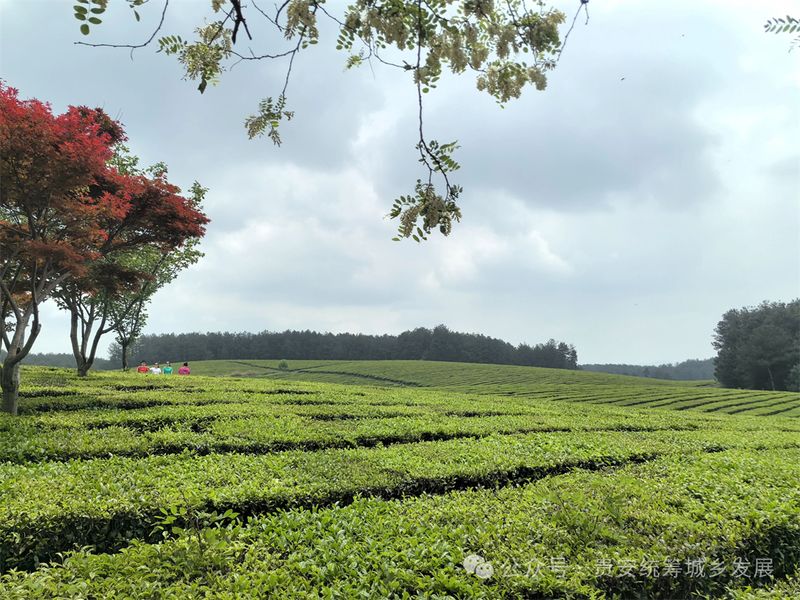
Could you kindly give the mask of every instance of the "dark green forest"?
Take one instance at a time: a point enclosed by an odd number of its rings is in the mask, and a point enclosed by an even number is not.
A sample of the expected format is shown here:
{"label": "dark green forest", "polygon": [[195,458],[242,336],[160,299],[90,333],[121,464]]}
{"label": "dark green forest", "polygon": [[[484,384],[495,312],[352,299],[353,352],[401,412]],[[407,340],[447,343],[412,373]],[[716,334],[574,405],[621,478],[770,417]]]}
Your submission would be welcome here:
{"label": "dark green forest", "polygon": [[800,391],[800,298],[787,303],[766,301],[757,306],[730,310],[724,314],[716,328],[713,345],[719,352],[715,362],[715,376],[724,387],[751,389]]}
{"label": "dark green forest", "polygon": [[[578,369],[577,351],[571,344],[551,340],[533,345],[525,344],[513,345],[505,341],[480,334],[454,332],[442,324],[432,329],[418,328],[395,335],[338,334],[309,331],[259,332],[215,332],[145,335],[139,339],[130,352],[131,365],[137,362],[245,359],[389,360],[421,360],[523,365],[570,369]],[[115,343],[110,349],[110,358],[117,366],[121,361],[121,350]]]}

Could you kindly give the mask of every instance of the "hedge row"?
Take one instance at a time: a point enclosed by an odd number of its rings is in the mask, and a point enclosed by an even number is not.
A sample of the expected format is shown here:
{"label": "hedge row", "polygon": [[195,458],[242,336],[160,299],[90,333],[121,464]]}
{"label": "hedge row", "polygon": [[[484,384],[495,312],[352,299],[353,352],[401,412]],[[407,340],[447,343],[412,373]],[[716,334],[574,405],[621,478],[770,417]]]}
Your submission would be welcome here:
{"label": "hedge row", "polygon": [[227,454],[154,456],[140,459],[120,458],[0,466],[0,568],[31,566],[71,547],[92,544],[103,550],[117,548],[132,538],[147,538],[160,511],[172,505],[223,510],[230,508],[248,515],[285,508],[347,501],[359,494],[390,497],[523,481],[578,467],[598,467],[662,454],[718,451],[727,448],[793,447],[800,441],[795,433],[774,432],[755,439],[735,431],[647,432],[579,432],[508,435],[348,450],[298,451],[264,455]]}
{"label": "hedge row", "polygon": [[[113,455],[132,456],[179,453],[185,450],[201,453],[232,451],[262,453],[292,449],[369,446],[374,444],[484,436],[493,433],[578,430],[642,430],[712,428],[770,431],[777,426],[791,432],[800,430],[800,424],[793,420],[735,419],[721,415],[697,416],[668,411],[637,411],[588,405],[569,406],[551,400],[503,399],[434,392],[370,390],[358,391],[331,386],[318,390],[295,390],[284,399],[284,389],[271,384],[257,389],[228,390],[229,380],[210,380],[216,384],[205,390],[178,385],[162,385],[155,391],[150,383],[100,386],[94,381],[94,390],[103,390],[117,401],[135,395],[139,402],[177,402],[173,405],[127,410],[84,410],[45,413],[21,418],[0,417],[0,460],[21,463],[30,461],[84,459]],[[301,391],[318,396],[323,404],[297,404]],[[222,393],[237,394],[221,402],[211,402]],[[143,392],[121,392],[118,387],[141,387]],[[466,416],[479,416],[483,418],[471,420]]]}
{"label": "hedge row", "polygon": [[111,456],[145,456],[153,454],[175,454],[188,450],[195,453],[226,452],[264,453],[297,449],[341,448],[485,436],[493,434],[544,431],[645,431],[697,429],[697,425],[668,419],[666,424],[658,421],[641,423],[629,416],[609,415],[598,411],[584,415],[543,414],[539,415],[483,415],[479,418],[447,415],[430,411],[423,415],[362,419],[322,419],[292,414],[253,414],[243,417],[216,418],[195,415],[189,420],[150,430],[109,425],[101,428],[54,428],[42,430],[36,423],[21,422],[0,437],[0,462],[22,463],[39,461],[99,458]]}
{"label": "hedge row", "polygon": [[[566,403],[555,399],[561,396],[537,398],[507,398],[492,396],[474,396],[438,391],[382,390],[366,388],[359,392],[338,386],[327,386],[322,390],[306,390],[283,394],[273,393],[283,390],[266,384],[260,394],[255,390],[229,390],[226,380],[205,378],[210,389],[204,390],[174,388],[163,390],[135,392],[99,391],[84,394],[81,400],[63,399],[70,411],[34,412],[19,420],[0,415],[0,431],[9,431],[23,424],[40,428],[123,426],[136,429],[153,430],[174,423],[206,422],[211,419],[267,415],[293,414],[326,417],[380,417],[433,414],[476,416],[505,414],[558,415],[568,414],[578,419],[591,419],[596,415],[612,415],[632,423],[643,423],[655,427],[686,427],[695,423],[750,429],[772,428],[776,425],[800,431],[800,422],[794,419],[731,419],[727,415],[687,413],[595,405],[590,403]],[[117,410],[124,405],[128,410]]]}
{"label": "hedge row", "polygon": [[725,597],[726,600],[797,600],[800,596],[800,570],[794,574],[769,586],[763,587],[748,585],[731,589]]}
{"label": "hedge row", "polygon": [[[159,544],[135,544],[115,555],[97,555],[85,550],[68,557],[63,565],[44,568],[32,574],[14,572],[3,577],[0,593],[10,597],[51,598],[309,598],[463,597],[478,598],[522,597],[531,598],[684,598],[721,595],[750,585],[771,584],[771,578],[753,578],[756,559],[772,559],[773,576],[779,579],[796,571],[800,557],[800,450],[759,452],[739,451],[671,457],[610,472],[575,472],[519,487],[471,491],[390,502],[362,499],[348,506],[316,510],[291,510],[250,520],[246,526],[191,530]],[[483,566],[481,579],[464,568],[466,557],[477,554]],[[735,562],[748,563],[747,578],[734,576]],[[691,574],[689,561],[702,561],[704,575]],[[798,589],[790,583],[774,585],[773,590]],[[667,574],[666,565],[678,565],[678,573]]]}

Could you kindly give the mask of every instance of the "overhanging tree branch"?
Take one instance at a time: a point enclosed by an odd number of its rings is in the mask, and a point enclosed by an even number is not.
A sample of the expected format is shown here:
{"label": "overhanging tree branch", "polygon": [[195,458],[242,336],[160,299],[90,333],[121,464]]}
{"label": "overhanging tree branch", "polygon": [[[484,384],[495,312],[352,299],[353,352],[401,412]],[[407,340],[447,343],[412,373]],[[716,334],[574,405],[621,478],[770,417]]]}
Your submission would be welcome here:
{"label": "overhanging tree branch", "polygon": [[[190,42],[175,35],[159,37],[159,51],[176,57],[185,69],[185,79],[199,80],[198,89],[203,93],[209,83],[216,84],[225,72],[244,61],[289,59],[286,72],[278,86],[281,92],[260,101],[257,113],[244,120],[249,137],[265,135],[277,145],[281,144],[280,125],[295,116],[287,107],[286,93],[298,53],[319,41],[318,16],[324,16],[339,28],[336,48],[347,52],[347,69],[373,60],[392,68],[413,72],[418,104],[422,106],[424,94],[435,88],[444,66],[457,75],[468,70],[476,74],[477,89],[487,92],[502,104],[519,97],[524,86],[532,85],[541,91],[546,85],[546,71],[555,68],[582,9],[588,18],[588,0],[581,0],[565,38],[561,41],[558,30],[566,15],[539,2],[529,7],[525,0],[473,0],[405,0],[401,1],[351,0],[335,4],[317,0],[282,0],[270,13],[254,2],[245,3],[240,0],[213,0],[212,8],[221,14],[218,20],[195,27],[196,40]],[[434,229],[447,236],[461,215],[457,202],[462,189],[450,182],[450,174],[459,167],[452,157],[457,143],[441,144],[427,138],[422,130],[415,148],[429,176],[418,182],[414,194],[396,199],[388,216],[399,219],[398,238],[425,239]],[[235,50],[241,30],[252,40],[249,17],[258,15],[293,46],[289,49]],[[150,44],[152,37],[144,45],[85,44],[81,45],[134,48]],[[435,184],[439,176],[444,185],[440,193]],[[420,130],[424,123],[418,106]]]}
{"label": "overhanging tree branch", "polygon": [[123,44],[101,43],[91,43],[79,41],[75,41],[74,44],[79,45],[93,47],[126,48],[131,50],[131,59],[133,56],[133,51],[139,48],[143,48],[149,45],[156,37],[161,30],[163,26],[169,4],[169,0],[165,0],[158,25],[146,41],[139,44]]}

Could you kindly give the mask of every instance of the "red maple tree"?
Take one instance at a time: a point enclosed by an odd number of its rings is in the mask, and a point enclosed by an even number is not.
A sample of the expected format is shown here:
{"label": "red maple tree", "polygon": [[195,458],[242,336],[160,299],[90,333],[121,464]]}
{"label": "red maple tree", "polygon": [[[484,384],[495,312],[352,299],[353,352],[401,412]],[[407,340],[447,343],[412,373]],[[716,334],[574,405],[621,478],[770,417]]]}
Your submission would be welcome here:
{"label": "red maple tree", "polygon": [[[19,379],[19,364],[30,351],[41,329],[39,306],[59,288],[77,280],[82,290],[91,292],[91,285],[109,285],[109,270],[105,270],[101,279],[92,276],[99,261],[116,253],[133,250],[144,245],[155,245],[166,250],[179,247],[189,239],[202,237],[208,218],[164,178],[124,175],[108,164],[114,145],[126,139],[122,127],[99,109],[70,106],[64,114],[54,115],[50,105],[36,100],[19,100],[17,90],[0,83],[0,266],[0,311],[2,342],[7,354],[0,372],[4,411],[16,414]],[[121,280],[134,275],[117,273]]]}

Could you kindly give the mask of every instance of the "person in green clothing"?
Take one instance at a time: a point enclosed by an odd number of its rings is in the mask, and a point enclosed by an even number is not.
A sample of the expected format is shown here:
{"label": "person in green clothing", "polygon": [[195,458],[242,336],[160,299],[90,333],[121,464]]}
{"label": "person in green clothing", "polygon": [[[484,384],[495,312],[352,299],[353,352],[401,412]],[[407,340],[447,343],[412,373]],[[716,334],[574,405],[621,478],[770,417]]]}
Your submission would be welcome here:
{"label": "person in green clothing", "polygon": [[170,375],[173,373],[173,369],[170,362],[168,360],[162,370],[163,375]]}

